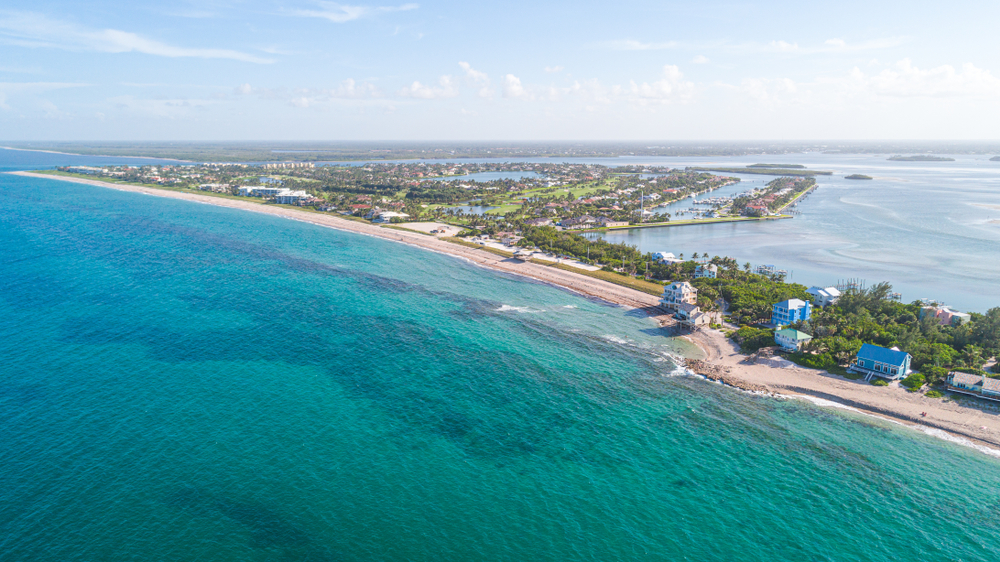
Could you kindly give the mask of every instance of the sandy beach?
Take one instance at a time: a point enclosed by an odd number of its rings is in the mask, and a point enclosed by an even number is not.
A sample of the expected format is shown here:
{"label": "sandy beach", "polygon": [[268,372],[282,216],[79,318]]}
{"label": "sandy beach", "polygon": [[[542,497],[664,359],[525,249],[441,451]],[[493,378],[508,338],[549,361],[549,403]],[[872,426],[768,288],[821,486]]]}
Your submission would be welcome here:
{"label": "sandy beach", "polygon": [[[705,359],[689,361],[692,371],[707,377],[747,391],[802,397],[829,402],[933,432],[939,430],[979,445],[1000,449],[1000,408],[975,398],[963,399],[961,404],[955,401],[927,398],[920,394],[908,392],[894,383],[887,387],[875,387],[861,380],[853,381],[821,371],[795,366],[782,360],[748,364],[733,343],[718,330],[703,330],[687,336],[704,351]],[[18,175],[72,182],[150,195],[191,201],[267,214],[395,241],[462,258],[481,266],[527,277],[612,303],[645,311],[663,326],[670,326],[674,321],[658,308],[659,298],[655,296],[573,272],[496,255],[479,249],[460,245],[430,235],[374,225],[325,214],[314,213],[249,201],[78,178],[23,172],[9,172]]]}

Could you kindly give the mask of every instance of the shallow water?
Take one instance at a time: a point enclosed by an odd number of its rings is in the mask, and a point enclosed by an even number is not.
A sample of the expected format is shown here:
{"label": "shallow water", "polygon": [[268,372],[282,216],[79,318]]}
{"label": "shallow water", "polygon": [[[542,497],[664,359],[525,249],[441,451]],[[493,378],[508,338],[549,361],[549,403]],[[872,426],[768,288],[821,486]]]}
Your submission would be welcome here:
{"label": "shallow water", "polygon": [[0,175],[0,450],[4,450],[0,505],[0,559],[7,560],[688,560],[992,560],[998,557],[999,463],[975,451],[892,424],[795,401],[753,396],[683,375],[669,356],[680,349],[649,318],[547,286],[481,269],[460,260],[380,240],[258,214],[68,183]]}

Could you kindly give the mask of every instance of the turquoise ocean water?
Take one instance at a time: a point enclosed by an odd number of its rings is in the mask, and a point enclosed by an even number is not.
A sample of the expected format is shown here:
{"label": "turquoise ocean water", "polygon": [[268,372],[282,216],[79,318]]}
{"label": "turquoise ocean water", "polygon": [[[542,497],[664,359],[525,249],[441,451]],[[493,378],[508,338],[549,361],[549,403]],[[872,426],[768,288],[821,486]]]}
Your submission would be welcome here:
{"label": "turquoise ocean water", "polygon": [[[649,319],[560,290],[484,270],[452,258],[384,241],[257,214],[61,182],[0,176],[0,561],[126,560],[995,560],[1000,558],[1000,464],[988,455],[892,424],[805,403],[749,395],[681,374],[670,356],[684,348],[666,337]],[[0,151],[0,167],[10,170],[101,160]]]}

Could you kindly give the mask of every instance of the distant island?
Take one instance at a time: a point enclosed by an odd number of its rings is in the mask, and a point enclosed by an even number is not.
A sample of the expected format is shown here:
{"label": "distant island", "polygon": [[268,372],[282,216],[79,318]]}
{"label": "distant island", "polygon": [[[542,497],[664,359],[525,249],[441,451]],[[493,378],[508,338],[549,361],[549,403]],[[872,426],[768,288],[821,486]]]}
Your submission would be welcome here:
{"label": "distant island", "polygon": [[761,168],[784,169],[804,169],[807,167],[803,165],[793,164],[770,164],[758,163],[756,164],[748,165],[747,168]]}
{"label": "distant island", "polygon": [[991,158],[990,157],[990,161],[1000,161],[1000,156],[995,156]]}
{"label": "distant island", "polygon": [[955,158],[944,157],[929,155],[916,155],[910,156],[894,155],[887,159],[890,161],[920,161],[922,162],[927,161],[934,162],[955,161]]}
{"label": "distant island", "polygon": [[778,168],[765,168],[760,165],[750,165],[744,168],[724,167],[717,168],[701,167],[692,167],[686,168],[687,171],[733,173],[768,175],[781,176],[801,176],[832,175],[832,171],[818,171],[788,167]]}
{"label": "distant island", "polygon": [[852,174],[844,177],[846,178],[844,179],[857,180],[870,180],[874,179],[870,176],[861,174]]}

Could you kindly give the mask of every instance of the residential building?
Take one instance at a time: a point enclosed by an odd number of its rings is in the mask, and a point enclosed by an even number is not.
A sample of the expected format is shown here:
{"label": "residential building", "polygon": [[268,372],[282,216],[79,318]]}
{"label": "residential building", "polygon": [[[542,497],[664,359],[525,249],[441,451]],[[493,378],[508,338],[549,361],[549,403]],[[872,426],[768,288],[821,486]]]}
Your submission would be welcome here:
{"label": "residential building", "polygon": [[789,328],[775,331],[775,342],[784,349],[791,351],[800,351],[803,345],[811,341],[812,336],[800,331]]}
{"label": "residential building", "polygon": [[890,349],[870,344],[863,344],[856,356],[855,360],[848,369],[855,372],[870,376],[876,376],[893,380],[902,378],[909,374],[912,357],[907,353],[894,348]]}
{"label": "residential building", "polygon": [[676,306],[676,312],[674,316],[682,327],[690,329],[697,329],[711,323],[711,316],[701,311],[698,305],[686,303],[681,303]]}
{"label": "residential building", "polygon": [[696,305],[697,299],[697,291],[689,282],[674,282],[664,288],[664,292],[660,302],[664,308],[676,310],[679,305],[684,304]]}
{"label": "residential building", "polygon": [[1000,401],[1000,380],[991,378],[984,375],[980,375],[958,372],[949,372],[947,379],[947,388],[952,391],[969,394],[996,401]]}
{"label": "residential building", "polygon": [[829,287],[823,288],[815,286],[808,289],[806,292],[812,296],[812,302],[815,306],[824,307],[833,304],[835,304],[841,295],[840,291],[834,287]]}
{"label": "residential building", "polygon": [[390,211],[385,211],[379,213],[375,215],[373,219],[373,223],[387,223],[391,222],[393,218],[399,218],[401,219],[410,217],[405,213],[394,212]]}
{"label": "residential building", "polygon": [[618,221],[602,216],[597,219],[598,224],[603,227],[620,227],[629,225],[629,221]]}
{"label": "residential building", "polygon": [[928,315],[936,317],[941,325],[951,325],[955,326],[967,323],[972,319],[970,314],[955,311],[946,306],[927,306],[921,308],[920,317],[922,319]]}
{"label": "residential building", "polygon": [[665,252],[656,252],[652,254],[653,260],[662,263],[670,264],[677,263],[683,263],[683,260],[677,258],[673,253]]}
{"label": "residential building", "polygon": [[312,197],[306,191],[295,191],[288,189],[283,189],[275,194],[275,202],[279,204],[296,205],[301,201]]}
{"label": "residential building", "polygon": [[811,306],[808,302],[798,299],[790,299],[773,305],[771,323],[777,326],[785,326],[809,319],[811,312]]}
{"label": "residential building", "polygon": [[695,278],[713,278],[713,279],[718,277],[718,267],[712,263],[707,265],[700,265],[696,267],[695,272]]}
{"label": "residential building", "polygon": [[541,217],[537,218],[529,219],[525,221],[525,225],[530,226],[548,226],[552,225],[553,221],[548,218]]}
{"label": "residential building", "polygon": [[283,189],[276,187],[254,186],[243,186],[239,188],[239,195],[246,197],[268,197],[277,195]]}

